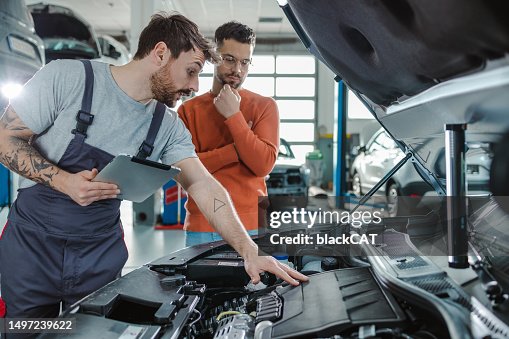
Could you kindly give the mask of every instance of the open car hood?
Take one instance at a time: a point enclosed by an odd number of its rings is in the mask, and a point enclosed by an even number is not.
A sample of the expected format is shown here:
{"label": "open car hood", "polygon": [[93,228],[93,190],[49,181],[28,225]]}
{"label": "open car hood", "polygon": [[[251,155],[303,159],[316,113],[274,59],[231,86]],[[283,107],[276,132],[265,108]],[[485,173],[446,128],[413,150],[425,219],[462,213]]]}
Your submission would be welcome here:
{"label": "open car hood", "polygon": [[91,59],[100,57],[100,53],[96,35],[91,25],[81,16],[67,7],[44,3],[39,3],[28,6],[34,20],[35,31],[45,41],[47,52],[54,53],[61,52],[55,56],[51,60],[59,58],[80,58]]}
{"label": "open car hood", "polygon": [[333,0],[281,0],[280,5],[307,49],[333,71],[366,105],[377,119],[399,144],[402,149],[413,153],[417,170],[441,194],[445,193],[445,171],[444,124],[467,124],[466,141],[469,147],[490,149],[509,128],[509,3],[505,1],[487,1],[475,0],[466,2],[459,0],[444,1],[396,0]]}

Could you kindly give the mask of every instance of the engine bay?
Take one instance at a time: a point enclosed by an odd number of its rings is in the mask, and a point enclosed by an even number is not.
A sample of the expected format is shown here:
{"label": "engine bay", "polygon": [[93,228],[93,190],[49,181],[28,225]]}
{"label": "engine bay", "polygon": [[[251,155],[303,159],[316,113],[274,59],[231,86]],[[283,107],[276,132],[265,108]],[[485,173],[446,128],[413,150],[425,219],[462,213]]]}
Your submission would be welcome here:
{"label": "engine bay", "polygon": [[[494,258],[488,268],[487,261],[478,262],[465,270],[452,270],[447,267],[447,256],[424,255],[421,249],[429,250],[440,242],[436,236],[416,231],[417,225],[437,220],[425,215],[427,221],[408,219],[402,223],[402,217],[384,219],[383,231],[378,234],[375,245],[365,245],[361,254],[330,256],[305,255],[289,257],[289,264],[310,277],[310,281],[295,287],[266,274],[262,275],[262,283],[253,285],[245,272],[243,259],[224,242],[211,243],[184,248],[141,267],[116,280],[88,296],[64,313],[62,317],[75,318],[80,333],[67,334],[66,337],[137,338],[442,338],[450,337],[503,338],[509,337],[507,290],[506,270],[504,260]],[[493,202],[487,202],[472,218],[472,223],[481,229],[486,222],[498,217],[487,212]],[[42,338],[59,337],[59,334],[45,333]],[[497,271],[497,280],[491,272]],[[490,238],[485,229],[483,234]]]}

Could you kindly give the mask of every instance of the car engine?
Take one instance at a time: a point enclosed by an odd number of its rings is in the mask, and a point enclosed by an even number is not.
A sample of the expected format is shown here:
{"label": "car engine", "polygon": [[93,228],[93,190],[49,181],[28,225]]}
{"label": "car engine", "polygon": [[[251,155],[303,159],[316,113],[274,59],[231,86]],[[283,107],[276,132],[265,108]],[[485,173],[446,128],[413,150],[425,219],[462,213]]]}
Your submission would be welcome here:
{"label": "car engine", "polygon": [[[435,217],[423,216],[418,220],[414,217],[385,218],[382,226],[378,226],[376,244],[365,246],[362,253],[332,256],[302,255],[288,258],[296,269],[310,276],[310,281],[294,287],[268,274],[262,275],[262,283],[253,285],[245,272],[243,259],[223,241],[184,248],[141,267],[114,281],[83,299],[63,314],[63,318],[75,318],[79,333],[73,333],[72,338],[219,338],[501,338],[509,337],[507,291],[507,264],[502,260],[492,260],[489,269],[482,260],[466,270],[447,270],[447,257],[425,255],[420,250],[440,247],[442,240],[434,234],[440,227],[430,228],[430,223],[441,224]],[[487,241],[493,243],[492,235],[486,225],[496,221],[503,225],[508,215],[494,215],[501,209],[489,209],[494,202],[489,201],[475,215],[471,224],[483,234],[477,240],[476,246],[485,246]],[[505,251],[506,242],[502,238],[490,249],[492,253],[498,248]],[[56,338],[63,334],[45,333],[42,338]],[[489,271],[498,272],[496,281]],[[311,232],[323,232],[317,228]]]}

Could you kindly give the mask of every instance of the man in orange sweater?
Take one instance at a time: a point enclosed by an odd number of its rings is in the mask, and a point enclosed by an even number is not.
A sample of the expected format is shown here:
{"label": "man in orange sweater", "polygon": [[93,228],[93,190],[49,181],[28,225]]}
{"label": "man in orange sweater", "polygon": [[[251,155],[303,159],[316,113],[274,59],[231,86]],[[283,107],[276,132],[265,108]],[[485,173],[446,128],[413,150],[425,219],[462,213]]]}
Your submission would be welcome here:
{"label": "man in orange sweater", "polygon": [[[178,114],[191,133],[198,156],[207,169],[228,191],[241,220],[250,234],[256,234],[258,226],[258,197],[267,195],[265,176],[271,172],[277,157],[279,146],[279,118],[277,106],[273,99],[259,95],[241,87],[247,76],[255,44],[255,35],[252,29],[240,23],[233,21],[220,26],[215,33],[215,40],[223,62],[215,66],[212,90],[185,102],[179,107]],[[185,224],[187,232],[186,242],[187,246],[221,239],[198,208],[193,199],[190,197],[186,205],[187,212]],[[218,208],[223,202],[217,202]]]}

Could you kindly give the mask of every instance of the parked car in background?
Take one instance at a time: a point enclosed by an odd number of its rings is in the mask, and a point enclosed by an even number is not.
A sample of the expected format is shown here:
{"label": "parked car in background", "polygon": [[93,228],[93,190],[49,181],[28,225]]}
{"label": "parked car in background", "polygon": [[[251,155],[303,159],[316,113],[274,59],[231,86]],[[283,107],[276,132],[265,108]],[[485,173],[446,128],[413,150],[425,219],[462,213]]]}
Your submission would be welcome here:
{"label": "parked car in background", "polygon": [[[358,154],[354,160],[351,167],[350,172],[352,179],[352,190],[355,195],[360,196],[366,193],[388,173],[400,160],[404,158],[404,154],[390,136],[383,129],[379,129],[364,146],[359,147]],[[413,167],[411,162],[407,162],[386,184],[380,188],[379,193],[390,195],[421,196],[426,192],[432,190],[431,186],[425,183]]]}
{"label": "parked car in background", "polygon": [[110,64],[116,65],[118,66],[126,64],[132,59],[132,55],[128,50],[126,46],[111,36],[107,35],[100,35],[98,38],[102,54],[101,60]]}
{"label": "parked car in background", "polygon": [[92,26],[81,16],[69,8],[52,4],[39,3],[28,6],[32,14],[36,33],[42,38],[44,42],[47,62],[57,59],[101,59],[102,55],[96,34]]}
{"label": "parked car in background", "polygon": [[22,85],[33,76],[33,74],[45,64],[44,45],[41,39],[36,35],[32,18],[24,2],[19,0],[0,0],[0,87],[1,91],[0,100],[0,109],[3,110],[8,103],[9,98],[17,94],[21,91]]}
{"label": "parked car in background", "polygon": [[[365,146],[359,147],[359,153],[353,162],[350,171],[353,193],[358,196],[364,195],[388,173],[404,157],[404,153],[382,127],[371,138]],[[421,178],[415,169],[411,161],[407,161],[380,189],[376,194],[384,194],[388,197],[390,215],[395,215],[399,214],[397,200],[392,198],[402,196],[416,198],[422,197],[428,192],[432,192],[433,188]],[[466,154],[466,169],[467,191],[468,195],[487,195],[489,188],[489,171],[491,160],[488,153],[479,145],[475,145],[480,147],[470,149]],[[445,152],[440,161],[441,167],[445,167]],[[412,201],[407,199],[404,201]]]}
{"label": "parked car in background", "polygon": [[290,146],[286,140],[280,138],[280,146],[276,163],[272,171],[266,179],[267,190],[269,197],[279,196],[280,197],[288,197],[288,205],[297,201],[300,207],[305,207],[301,205],[307,205],[307,200],[309,184],[309,169],[303,164],[296,160],[293,152]]}

